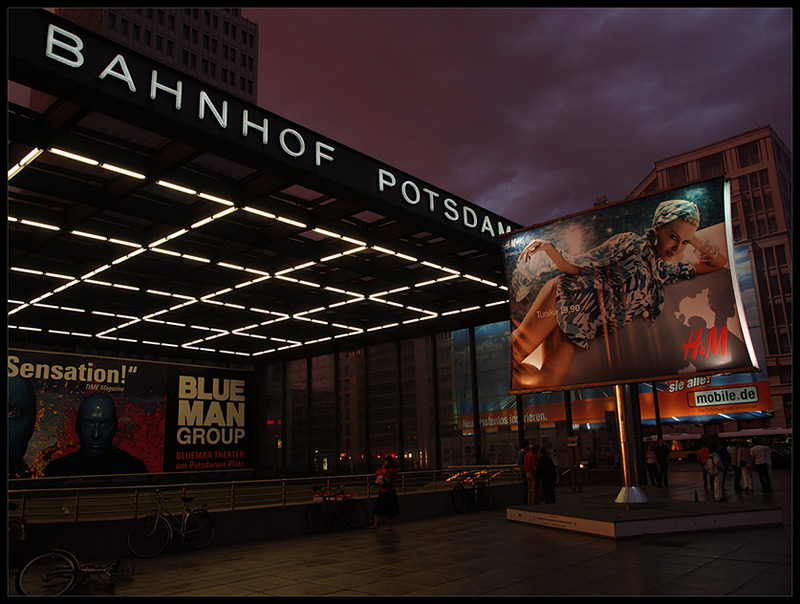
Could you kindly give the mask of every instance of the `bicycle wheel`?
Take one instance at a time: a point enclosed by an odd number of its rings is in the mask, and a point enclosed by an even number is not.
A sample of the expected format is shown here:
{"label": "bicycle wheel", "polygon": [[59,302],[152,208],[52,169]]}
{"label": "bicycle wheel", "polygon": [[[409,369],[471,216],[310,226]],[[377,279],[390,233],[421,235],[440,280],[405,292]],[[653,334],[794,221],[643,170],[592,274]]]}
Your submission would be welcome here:
{"label": "bicycle wheel", "polygon": [[458,513],[466,513],[470,507],[470,501],[469,496],[464,487],[458,484],[451,492],[451,499],[454,507]]}
{"label": "bicycle wheel", "polygon": [[75,557],[67,552],[54,550],[36,556],[19,568],[16,577],[17,594],[29,596],[57,596],[68,592],[74,587],[79,578],[78,571],[79,563]]}
{"label": "bicycle wheel", "polygon": [[11,557],[15,554],[25,537],[24,526],[22,521],[17,518],[9,518],[8,531],[9,557]]}
{"label": "bicycle wheel", "polygon": [[477,503],[480,508],[484,510],[488,510],[492,508],[493,502],[492,496],[490,490],[487,485],[483,484],[479,484],[476,488],[475,494]]}
{"label": "bicycle wheel", "polygon": [[129,550],[135,555],[139,557],[147,558],[156,556],[166,548],[171,536],[171,528],[166,520],[160,516],[150,515],[134,521],[129,530],[127,537],[127,542]]}
{"label": "bicycle wheel", "polygon": [[186,521],[185,538],[191,546],[198,549],[202,549],[210,545],[214,537],[215,531],[215,523],[213,517],[209,511],[202,508],[191,510]]}
{"label": "bicycle wheel", "polygon": [[343,503],[342,513],[345,523],[350,527],[356,529],[362,528],[367,523],[367,511],[365,505],[360,500],[354,499],[346,499]]}
{"label": "bicycle wheel", "polygon": [[312,505],[308,508],[306,517],[309,528],[315,533],[319,534],[327,532],[330,528],[332,520],[332,515],[328,507],[324,505],[324,502]]}

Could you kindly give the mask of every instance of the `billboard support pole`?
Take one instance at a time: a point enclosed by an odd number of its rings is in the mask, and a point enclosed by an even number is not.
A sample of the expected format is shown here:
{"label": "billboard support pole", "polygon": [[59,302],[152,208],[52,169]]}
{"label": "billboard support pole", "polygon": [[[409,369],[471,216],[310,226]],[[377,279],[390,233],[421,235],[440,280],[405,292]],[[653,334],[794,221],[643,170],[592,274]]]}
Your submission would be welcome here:
{"label": "billboard support pole", "polygon": [[643,491],[637,486],[633,484],[634,472],[634,445],[631,441],[632,431],[628,425],[629,421],[633,416],[632,409],[631,384],[615,385],[615,393],[621,455],[621,464],[623,471],[625,485],[620,491],[615,499],[615,503],[627,504],[646,503],[650,501]]}

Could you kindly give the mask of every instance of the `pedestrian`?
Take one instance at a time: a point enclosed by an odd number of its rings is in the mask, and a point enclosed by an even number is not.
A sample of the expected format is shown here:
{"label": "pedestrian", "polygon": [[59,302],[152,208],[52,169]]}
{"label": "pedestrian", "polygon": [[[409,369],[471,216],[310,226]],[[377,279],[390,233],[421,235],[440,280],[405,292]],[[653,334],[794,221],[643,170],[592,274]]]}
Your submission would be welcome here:
{"label": "pedestrian", "polygon": [[538,458],[537,457],[535,444],[529,444],[529,449],[524,459],[524,463],[528,484],[528,505],[535,505],[537,502],[537,474],[536,476]]}
{"label": "pedestrian", "polygon": [[388,523],[387,532],[393,531],[393,521],[395,516],[400,512],[398,500],[395,487],[395,479],[398,472],[394,457],[388,455],[384,457],[384,463],[376,472],[376,482],[379,486],[379,493],[373,510],[374,518],[373,524],[367,528],[377,531],[379,523],[379,517],[382,516],[388,518]]}
{"label": "pedestrian", "polygon": [[715,501],[723,501],[723,487],[724,463],[718,452],[718,447],[717,443],[710,443],[708,457],[705,466],[707,472],[712,481],[714,492],[714,497]]}
{"label": "pedestrian", "polygon": [[556,502],[555,489],[558,475],[557,470],[553,461],[547,454],[547,448],[540,448],[537,460],[537,474],[539,483],[543,492],[545,504],[551,504]]}
{"label": "pedestrian", "polygon": [[740,463],[740,447],[738,441],[732,441],[728,448],[731,468],[734,476],[734,488],[735,492],[742,492],[743,490],[741,483],[742,471]]}
{"label": "pedestrian", "polygon": [[529,440],[524,440],[521,448],[518,454],[517,463],[522,483],[522,502],[525,506],[528,502],[528,482],[524,463],[524,459],[528,451],[529,445]]}
{"label": "pedestrian", "polygon": [[772,492],[771,477],[771,453],[768,446],[765,445],[758,439],[750,450],[751,455],[754,467],[759,477],[762,492]]}
{"label": "pedestrian", "polygon": [[662,438],[659,438],[655,449],[655,453],[657,465],[657,479],[659,487],[669,487],[668,480],[668,465],[670,453],[670,448],[664,443]]}
{"label": "pedestrian", "polygon": [[656,485],[660,486],[658,479],[658,469],[655,450],[652,444],[648,444],[646,451],[646,464],[647,472],[651,485],[656,486]]}
{"label": "pedestrian", "polygon": [[700,450],[698,451],[697,458],[703,474],[703,484],[704,488],[708,488],[710,484],[713,488],[713,478],[710,478],[706,468],[706,464],[709,454],[709,448],[706,442],[702,440]]}
{"label": "pedestrian", "polygon": [[722,473],[722,485],[723,491],[726,490],[726,477],[731,465],[730,455],[728,448],[724,443],[720,443],[717,449],[717,452],[721,459],[723,463],[724,469]]}
{"label": "pedestrian", "polygon": [[745,494],[753,491],[752,473],[753,467],[752,457],[750,453],[750,448],[747,442],[743,441],[739,441],[739,463],[741,471],[741,485]]}

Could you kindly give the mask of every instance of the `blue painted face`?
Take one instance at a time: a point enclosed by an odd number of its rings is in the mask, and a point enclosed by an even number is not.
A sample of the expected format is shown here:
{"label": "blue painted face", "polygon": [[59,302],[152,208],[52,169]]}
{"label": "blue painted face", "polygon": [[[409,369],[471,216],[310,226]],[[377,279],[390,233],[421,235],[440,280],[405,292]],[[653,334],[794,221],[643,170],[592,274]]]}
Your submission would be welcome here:
{"label": "blue painted face", "polygon": [[33,387],[29,380],[18,376],[8,379],[8,466],[12,469],[22,461],[26,452],[28,443],[33,433],[36,420],[36,402]]}
{"label": "blue painted face", "polygon": [[84,399],[81,403],[76,427],[84,453],[90,456],[103,456],[111,446],[117,428],[116,411],[113,399],[104,394],[93,394]]}

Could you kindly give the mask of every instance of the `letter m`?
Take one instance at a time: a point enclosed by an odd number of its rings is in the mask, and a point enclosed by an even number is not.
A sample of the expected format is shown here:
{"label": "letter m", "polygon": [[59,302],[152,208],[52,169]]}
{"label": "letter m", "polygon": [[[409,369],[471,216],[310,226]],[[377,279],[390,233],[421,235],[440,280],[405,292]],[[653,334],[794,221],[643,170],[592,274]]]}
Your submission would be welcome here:
{"label": "letter m", "polygon": [[191,425],[203,425],[203,416],[204,406],[203,401],[191,401],[183,399],[179,400],[178,417],[178,425],[184,426]]}
{"label": "letter m", "polygon": [[709,331],[708,341],[706,351],[706,358],[712,350],[715,355],[720,354],[724,357],[726,353],[727,331],[727,325],[723,325],[720,331],[720,336],[718,341],[716,337],[716,326],[711,328]]}

